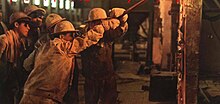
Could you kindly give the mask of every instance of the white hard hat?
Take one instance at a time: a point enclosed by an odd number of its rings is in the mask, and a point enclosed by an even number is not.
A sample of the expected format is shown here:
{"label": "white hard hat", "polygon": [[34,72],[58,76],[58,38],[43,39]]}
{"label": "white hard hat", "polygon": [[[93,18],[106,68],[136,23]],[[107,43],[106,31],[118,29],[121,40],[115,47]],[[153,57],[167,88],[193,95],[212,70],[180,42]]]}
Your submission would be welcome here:
{"label": "white hard hat", "polygon": [[52,13],[47,16],[45,21],[46,25],[47,28],[51,28],[52,27],[58,23],[64,20],[66,20],[66,18],[62,18],[60,15],[53,13]]}
{"label": "white hard hat", "polygon": [[17,12],[13,13],[10,17],[10,21],[9,19],[10,26],[11,25],[15,22],[19,20],[23,19],[27,21],[30,21],[32,19],[24,13],[22,12]]}
{"label": "white hard hat", "polygon": [[42,8],[40,8],[34,5],[30,5],[28,6],[24,9],[24,13],[28,15],[29,15],[33,12],[38,11],[42,11],[43,14],[46,14],[46,11]]}
{"label": "white hard hat", "polygon": [[84,22],[89,22],[93,21],[98,20],[106,19],[107,17],[105,10],[101,8],[92,8],[94,9],[90,10],[88,17],[88,20]]}
{"label": "white hard hat", "polygon": [[62,21],[60,22],[55,26],[53,35],[62,33],[71,32],[76,32],[79,30],[76,30],[74,26],[73,26],[71,22],[67,21]]}

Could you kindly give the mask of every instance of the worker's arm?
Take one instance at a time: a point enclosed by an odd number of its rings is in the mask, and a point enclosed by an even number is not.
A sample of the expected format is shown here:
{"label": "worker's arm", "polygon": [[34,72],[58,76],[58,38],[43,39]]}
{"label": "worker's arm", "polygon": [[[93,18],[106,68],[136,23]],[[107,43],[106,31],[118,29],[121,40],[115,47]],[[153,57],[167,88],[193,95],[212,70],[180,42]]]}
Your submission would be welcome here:
{"label": "worker's arm", "polygon": [[128,21],[128,14],[122,15],[125,13],[125,9],[123,8],[114,8],[110,10],[109,9],[109,14],[111,18],[114,18],[119,20],[120,22],[119,26],[117,26],[121,29],[122,29],[123,34],[124,33],[127,32],[128,28],[127,19]]}
{"label": "worker's arm", "polygon": [[26,71],[30,71],[33,70],[34,66],[35,56],[36,52],[36,48],[24,61],[23,66]]}
{"label": "worker's arm", "polygon": [[112,41],[113,41],[118,38],[121,37],[127,32],[128,28],[128,24],[127,22],[128,16],[127,14],[119,18],[118,17],[122,15],[124,13],[125,9],[121,8],[113,8],[113,9],[109,11],[109,12],[111,19],[103,20],[102,25],[103,23],[103,27],[107,30],[109,31],[105,33],[104,38],[105,39]]}
{"label": "worker's arm", "polygon": [[0,36],[0,59],[2,59],[2,56],[4,52],[6,49],[7,43],[5,35],[1,35],[3,36]]}
{"label": "worker's arm", "polygon": [[107,20],[103,20],[103,27],[107,30],[105,34],[104,33],[104,38],[105,40],[114,41],[114,40],[119,38],[123,36],[127,31],[128,30],[128,26],[127,22],[123,22],[123,23],[121,22],[117,19],[111,19]]}
{"label": "worker's arm", "polygon": [[71,53],[75,53],[76,54],[95,44],[97,44],[97,43],[103,36],[104,31],[105,31],[102,25],[97,25],[95,26],[91,29],[87,31],[87,32],[82,35],[82,37],[77,37],[73,40],[72,45],[72,46],[69,52]]}
{"label": "worker's arm", "polygon": [[3,56],[3,55],[5,51],[7,46],[7,42],[5,38],[7,37],[3,37],[6,35],[2,35],[1,37],[0,35],[0,85],[6,81],[7,77],[8,70],[7,67],[7,63],[6,59],[4,61],[1,59],[6,58],[6,57]]}

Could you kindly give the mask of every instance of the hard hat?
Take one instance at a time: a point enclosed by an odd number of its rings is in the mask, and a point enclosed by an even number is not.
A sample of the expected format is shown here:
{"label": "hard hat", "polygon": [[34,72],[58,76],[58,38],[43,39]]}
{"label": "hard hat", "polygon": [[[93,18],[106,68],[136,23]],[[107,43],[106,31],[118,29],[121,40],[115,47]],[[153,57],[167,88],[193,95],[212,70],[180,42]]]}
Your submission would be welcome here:
{"label": "hard hat", "polygon": [[54,31],[53,35],[62,33],[71,32],[75,32],[79,31],[75,29],[71,22],[67,21],[62,21],[57,24],[56,25],[54,29]]}
{"label": "hard hat", "polygon": [[51,14],[50,14],[47,16],[45,21],[46,25],[47,28],[51,28],[52,27],[58,23],[64,20],[66,20],[66,18],[62,18],[60,15],[53,13]]}
{"label": "hard hat", "polygon": [[10,16],[10,20],[9,21],[10,25],[11,25],[15,22],[22,19],[23,21],[23,19],[27,21],[30,21],[32,19],[24,13],[22,12],[16,12],[14,13]]}
{"label": "hard hat", "polygon": [[24,13],[28,15],[29,15],[33,12],[38,11],[42,11],[43,14],[46,14],[46,11],[42,8],[40,8],[34,5],[29,5],[31,6],[27,6],[24,10]]}
{"label": "hard hat", "polygon": [[[118,17],[124,13],[125,9],[121,8],[111,8],[113,9],[109,10],[109,16],[112,17]],[[122,17],[127,19],[128,17],[127,13],[125,16]]]}
{"label": "hard hat", "polygon": [[93,21],[98,20],[106,19],[107,17],[105,10],[101,8],[92,8],[94,9],[90,10],[88,17],[88,20],[84,22],[89,22]]}

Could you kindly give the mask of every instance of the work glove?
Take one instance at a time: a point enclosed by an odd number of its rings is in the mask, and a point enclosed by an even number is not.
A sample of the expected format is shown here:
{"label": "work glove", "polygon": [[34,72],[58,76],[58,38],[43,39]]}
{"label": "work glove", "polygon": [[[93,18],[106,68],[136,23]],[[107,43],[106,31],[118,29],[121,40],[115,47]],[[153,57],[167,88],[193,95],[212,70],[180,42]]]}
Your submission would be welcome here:
{"label": "work glove", "polygon": [[105,31],[103,26],[101,25],[97,25],[95,26],[87,32],[87,35],[90,40],[94,40],[95,41],[103,37],[104,31]]}
{"label": "work glove", "polygon": [[[125,11],[125,9],[121,8],[111,8],[113,9],[109,10],[109,16],[113,18],[121,16]],[[124,17],[119,18],[119,21],[122,23],[126,23],[127,19],[128,19],[128,15],[127,14],[123,16]]]}
{"label": "work glove", "polygon": [[117,28],[120,24],[120,21],[117,19],[111,18],[113,19],[103,20],[102,23],[103,26],[105,31],[107,31],[111,29],[113,30]]}

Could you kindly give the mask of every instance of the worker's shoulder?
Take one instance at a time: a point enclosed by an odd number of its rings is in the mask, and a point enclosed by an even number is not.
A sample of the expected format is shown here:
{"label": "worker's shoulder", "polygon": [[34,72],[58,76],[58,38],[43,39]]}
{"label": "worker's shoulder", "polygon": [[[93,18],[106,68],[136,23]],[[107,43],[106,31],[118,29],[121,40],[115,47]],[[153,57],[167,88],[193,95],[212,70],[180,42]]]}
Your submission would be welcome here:
{"label": "worker's shoulder", "polygon": [[2,34],[1,36],[0,34],[0,47],[3,48],[6,46],[7,46],[8,42],[8,38],[7,38],[6,34]]}
{"label": "worker's shoulder", "polygon": [[0,39],[1,41],[0,42],[4,41],[6,41],[8,39],[6,35],[7,34],[2,34],[0,35]]}

